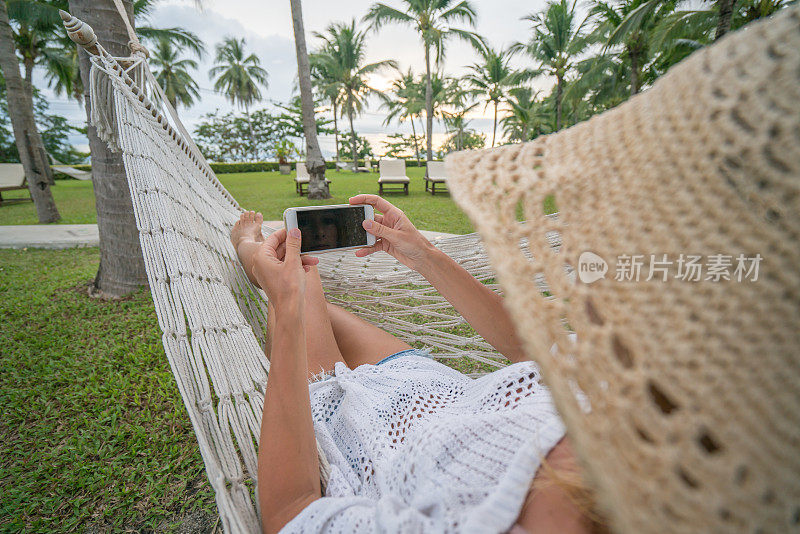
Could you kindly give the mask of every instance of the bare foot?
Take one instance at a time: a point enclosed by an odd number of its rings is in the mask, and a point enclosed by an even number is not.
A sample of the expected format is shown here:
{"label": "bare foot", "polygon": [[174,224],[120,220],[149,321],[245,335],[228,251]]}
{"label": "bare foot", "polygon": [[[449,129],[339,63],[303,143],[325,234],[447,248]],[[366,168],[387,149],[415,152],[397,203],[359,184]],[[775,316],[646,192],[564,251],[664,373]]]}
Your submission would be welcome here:
{"label": "bare foot", "polygon": [[260,243],[264,241],[261,231],[263,220],[263,215],[259,212],[247,211],[241,214],[239,221],[236,222],[232,230],[230,239],[236,250],[239,259],[250,282],[256,286],[260,287],[253,274],[253,256],[257,250]]}

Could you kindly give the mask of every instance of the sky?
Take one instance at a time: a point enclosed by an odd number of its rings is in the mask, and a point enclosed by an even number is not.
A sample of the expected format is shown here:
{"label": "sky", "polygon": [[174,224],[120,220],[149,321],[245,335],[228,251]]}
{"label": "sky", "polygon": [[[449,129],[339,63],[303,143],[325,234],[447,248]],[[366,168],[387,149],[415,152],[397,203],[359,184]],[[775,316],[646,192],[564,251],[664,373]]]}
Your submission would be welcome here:
{"label": "sky", "polygon": [[[213,64],[213,47],[226,36],[245,37],[247,49],[257,55],[269,75],[269,87],[262,91],[265,100],[259,107],[270,107],[273,101],[285,102],[293,95],[297,69],[289,0],[204,0],[202,9],[198,9],[193,0],[162,0],[146,22],[155,27],[183,27],[197,34],[206,44],[207,52],[195,73],[200,92],[200,100],[191,108],[178,110],[181,119],[191,133],[202,116],[215,111],[227,112],[235,109],[222,95],[215,93],[207,72]],[[505,47],[517,41],[527,41],[531,33],[529,21],[521,20],[525,15],[542,10],[546,0],[471,0],[478,14],[475,30],[488,39],[492,46]],[[370,34],[367,41],[367,62],[395,59],[403,71],[410,67],[417,73],[424,72],[423,47],[412,28],[390,25]],[[323,32],[330,22],[360,20],[372,4],[373,0],[304,0],[302,4],[308,46],[311,51],[321,42],[313,36],[313,32]],[[364,114],[355,121],[355,130],[369,140],[375,153],[380,155],[385,149],[381,141],[386,135],[398,132],[412,133],[409,123],[383,125],[385,116],[374,97]],[[448,46],[443,66],[444,72],[449,75],[462,75],[477,58],[469,44],[452,40]],[[82,106],[45,90],[52,111],[64,116],[73,124],[82,125],[86,119]],[[473,121],[468,126],[491,137],[492,109],[480,105],[470,117]],[[383,89],[388,87],[395,73],[388,69],[369,80],[374,88]],[[333,134],[320,137],[320,144],[326,157],[333,155]],[[434,146],[444,139],[443,125],[434,124]],[[89,151],[86,139],[76,134],[71,141],[82,150]],[[513,60],[516,67],[533,67],[529,60],[521,54]],[[547,90],[553,83],[546,78],[538,78],[534,83],[537,88]],[[45,87],[42,69],[37,69],[38,87]],[[384,0],[388,5],[400,7],[398,0]],[[340,130],[346,130],[346,123],[340,123]]]}

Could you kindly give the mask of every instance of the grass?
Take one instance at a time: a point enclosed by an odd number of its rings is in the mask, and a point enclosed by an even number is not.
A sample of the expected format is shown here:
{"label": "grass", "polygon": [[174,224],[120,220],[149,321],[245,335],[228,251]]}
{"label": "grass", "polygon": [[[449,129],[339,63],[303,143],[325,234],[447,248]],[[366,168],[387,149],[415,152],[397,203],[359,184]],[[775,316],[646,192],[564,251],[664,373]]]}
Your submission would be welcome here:
{"label": "grass", "polygon": [[0,487],[0,532],[152,531],[171,532],[190,514],[216,515],[212,494],[191,426],[164,353],[150,294],[146,288],[121,301],[103,302],[87,297],[84,284],[95,274],[100,256],[96,247],[58,251],[30,250],[0,250],[0,311],[4,323],[0,333],[0,405],[4,406],[0,426]]}
{"label": "grass", "polygon": [[[327,175],[331,182],[332,199],[322,202],[309,200],[296,194],[292,175],[281,175],[276,172],[225,174],[218,175],[221,181],[243,208],[261,211],[266,220],[280,220],[286,207],[319,204],[334,204],[347,203],[348,197],[361,193],[378,193],[377,173],[354,173],[346,171],[328,171]],[[403,210],[419,229],[462,234],[473,231],[468,219],[446,193],[432,196],[424,191],[423,168],[410,167],[406,170],[411,180],[409,195],[387,193],[386,198]],[[55,201],[62,217],[60,224],[96,223],[94,200],[91,182],[72,180],[59,180],[52,189]],[[32,202],[7,205],[0,207],[0,225],[37,224],[36,214]],[[28,193],[24,191],[3,192],[4,198],[26,197]]]}

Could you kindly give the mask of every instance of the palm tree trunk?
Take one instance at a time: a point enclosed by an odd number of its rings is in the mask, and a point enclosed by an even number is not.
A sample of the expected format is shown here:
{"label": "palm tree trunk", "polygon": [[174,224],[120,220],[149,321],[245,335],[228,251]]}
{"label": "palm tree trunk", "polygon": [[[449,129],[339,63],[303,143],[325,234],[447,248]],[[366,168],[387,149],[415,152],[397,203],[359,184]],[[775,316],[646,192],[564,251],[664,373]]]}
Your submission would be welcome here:
{"label": "palm tree trunk", "polygon": [[562,108],[563,86],[563,79],[560,75],[557,78],[556,107],[556,131],[559,131],[561,129],[562,115]]}
{"label": "palm tree trunk", "polygon": [[45,169],[49,169],[49,164],[43,151],[32,150],[36,139],[41,143],[41,136],[36,125],[33,110],[33,103],[26,90],[19,69],[18,59],[15,52],[13,34],[9,21],[5,2],[0,2],[0,64],[7,88],[8,111],[12,124],[16,144],[27,180],[29,190],[37,212],[39,223],[49,223],[61,219],[54,201]]}
{"label": "palm tree trunk", "polygon": [[338,172],[339,168],[340,159],[339,152],[339,139],[337,109],[337,102],[335,98],[331,98],[333,110],[334,120],[335,149],[336,169]]}
{"label": "palm tree trunk", "polygon": [[417,167],[420,167],[421,165],[419,150],[416,134],[416,132],[413,115],[411,115],[410,120],[412,128],[412,134],[414,143],[415,155],[417,163]]}
{"label": "palm tree trunk", "polygon": [[524,144],[528,139],[529,125],[527,122],[523,124],[522,136],[522,140],[521,140]]}
{"label": "palm tree trunk", "polygon": [[[41,135],[37,135],[38,139],[35,137],[30,140],[32,151],[42,153],[45,163],[43,168],[49,185],[55,185],[52,169],[50,167],[50,159],[47,154]],[[25,73],[25,89],[31,102],[33,102],[33,95],[32,74],[35,63],[35,59],[26,56],[23,61]]]}
{"label": "palm tree trunk", "polygon": [[425,42],[426,81],[426,90],[425,94],[426,106],[427,137],[426,142],[427,156],[427,161],[432,161],[432,139],[433,117],[432,84],[430,64],[430,45]]}
{"label": "palm tree trunk", "polygon": [[715,41],[719,39],[729,31],[731,26],[733,8],[734,0],[717,0],[718,12],[718,22],[715,33]]}
{"label": "palm tree trunk", "polygon": [[498,103],[496,100],[494,103],[494,111],[493,132],[491,148],[495,146],[496,129],[497,125],[497,117]]}
{"label": "palm tree trunk", "polygon": [[308,199],[324,199],[331,198],[325,176],[326,165],[319,146],[317,136],[317,127],[314,114],[314,102],[313,98],[309,62],[304,30],[301,0],[290,0],[298,66],[298,75],[302,108],[303,127],[306,144],[306,164],[309,174]]}
{"label": "palm tree trunk", "polygon": [[[97,296],[117,297],[125,295],[147,284],[147,279],[124,166],[121,154],[114,152],[98,137],[96,128],[89,123],[87,134],[89,139],[91,155],[93,188],[96,199],[97,220],[100,239],[100,263],[90,294]],[[112,0],[69,0],[70,12],[92,26],[99,41],[113,56],[129,56],[127,44],[129,39],[125,26]],[[79,53],[81,78],[83,82],[85,103],[88,117],[91,104],[89,93],[90,60],[87,53],[82,48]],[[131,0],[124,0],[124,5],[129,16],[133,21]]]}
{"label": "palm tree trunk", "polygon": [[251,155],[252,161],[258,161],[257,147],[250,114],[248,105],[245,102],[244,106],[248,125],[250,141],[251,145]]}
{"label": "palm tree trunk", "polygon": [[358,168],[357,140],[356,135],[354,128],[354,115],[352,106],[348,106],[348,117],[350,126],[351,138],[351,148],[353,163],[353,172],[357,172]]}

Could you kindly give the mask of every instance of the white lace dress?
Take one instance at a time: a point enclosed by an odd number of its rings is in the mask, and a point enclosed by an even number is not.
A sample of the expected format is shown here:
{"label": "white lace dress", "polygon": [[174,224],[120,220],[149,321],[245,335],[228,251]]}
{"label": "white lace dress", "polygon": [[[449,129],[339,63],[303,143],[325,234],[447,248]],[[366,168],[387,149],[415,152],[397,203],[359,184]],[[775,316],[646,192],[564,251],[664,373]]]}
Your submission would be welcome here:
{"label": "white lace dress", "polygon": [[481,533],[506,532],[515,522],[542,457],[562,438],[565,430],[534,363],[516,363],[475,380],[470,378],[413,350],[395,359],[376,365],[364,365],[352,370],[338,363],[333,376],[310,385],[315,434],[332,468],[325,496],[315,501],[284,527],[283,533],[349,533],[358,532],[414,533],[469,532]]}

